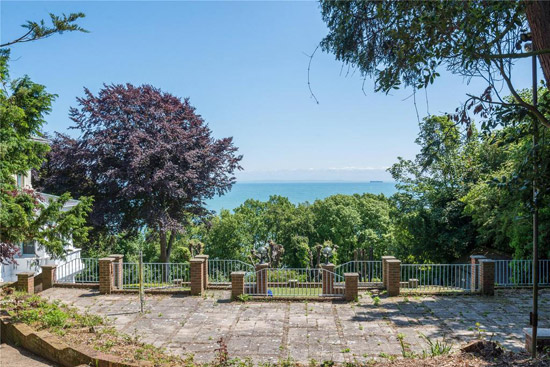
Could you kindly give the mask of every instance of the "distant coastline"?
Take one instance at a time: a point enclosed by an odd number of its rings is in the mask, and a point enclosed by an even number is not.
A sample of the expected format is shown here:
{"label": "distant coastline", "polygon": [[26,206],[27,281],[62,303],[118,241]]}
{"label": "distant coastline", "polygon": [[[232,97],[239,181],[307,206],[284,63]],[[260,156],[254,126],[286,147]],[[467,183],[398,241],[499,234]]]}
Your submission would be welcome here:
{"label": "distant coastline", "polygon": [[397,182],[377,181],[360,182],[348,181],[291,181],[285,180],[277,181],[272,180],[268,181],[241,181],[235,184],[230,192],[220,197],[207,201],[207,209],[216,211],[218,214],[222,208],[231,210],[237,207],[243,203],[248,199],[254,199],[262,201],[268,200],[270,195],[277,195],[288,197],[291,202],[295,204],[306,202],[314,202],[315,200],[338,194],[343,194],[347,195],[368,193],[377,194],[383,194],[386,196],[392,196],[397,190],[395,186]]}

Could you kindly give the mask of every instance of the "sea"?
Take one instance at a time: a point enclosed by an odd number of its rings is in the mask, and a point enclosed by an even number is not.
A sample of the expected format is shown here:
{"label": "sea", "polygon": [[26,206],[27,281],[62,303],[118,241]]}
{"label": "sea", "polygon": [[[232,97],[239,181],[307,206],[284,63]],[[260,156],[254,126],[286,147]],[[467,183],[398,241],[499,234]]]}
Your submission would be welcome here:
{"label": "sea", "polygon": [[267,201],[271,195],[278,195],[286,197],[293,203],[296,204],[308,201],[312,203],[317,199],[322,199],[332,195],[341,194],[349,195],[357,193],[360,194],[364,193],[383,194],[388,197],[394,194],[397,190],[394,182],[370,181],[372,182],[256,182],[236,183],[233,187],[231,191],[222,196],[213,198],[207,202],[207,209],[216,211],[218,214],[221,209],[226,209],[231,210],[239,206],[248,199],[254,199],[262,201]]}

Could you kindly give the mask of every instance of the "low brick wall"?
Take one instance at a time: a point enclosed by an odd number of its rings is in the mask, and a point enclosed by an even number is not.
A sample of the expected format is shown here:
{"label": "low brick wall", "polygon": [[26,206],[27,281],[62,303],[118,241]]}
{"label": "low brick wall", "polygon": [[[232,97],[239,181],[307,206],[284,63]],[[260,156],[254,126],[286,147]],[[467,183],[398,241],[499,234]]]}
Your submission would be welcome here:
{"label": "low brick wall", "polygon": [[99,283],[54,283],[54,287],[57,288],[64,288],[83,289],[99,289]]}
{"label": "low brick wall", "polygon": [[[143,293],[148,294],[172,295],[176,294],[179,295],[191,295],[191,291],[189,290],[167,289],[145,289]],[[139,289],[116,289],[111,292],[113,294],[137,294],[139,293]]]}
{"label": "low brick wall", "polygon": [[22,323],[11,323],[8,317],[3,317],[0,319],[1,333],[1,342],[21,346],[25,349],[35,354],[60,365],[70,367],[81,365],[87,365],[101,367],[139,367],[152,366],[152,363],[145,361],[137,363],[131,363],[123,362],[121,358],[83,347],[71,347],[62,342],[58,337],[53,335],[46,331],[36,331],[27,325]]}

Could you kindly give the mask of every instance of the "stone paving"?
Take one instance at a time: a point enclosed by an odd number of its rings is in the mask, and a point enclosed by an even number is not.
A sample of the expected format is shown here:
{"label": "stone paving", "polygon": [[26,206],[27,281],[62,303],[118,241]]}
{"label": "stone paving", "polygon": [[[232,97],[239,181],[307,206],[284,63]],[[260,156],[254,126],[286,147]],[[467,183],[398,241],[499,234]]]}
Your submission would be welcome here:
{"label": "stone paving", "polygon": [[[249,357],[256,362],[267,362],[289,357],[300,362],[331,360],[338,362],[369,359],[387,355],[401,355],[400,336],[411,351],[420,353],[428,347],[421,334],[436,341],[444,338],[456,348],[481,334],[501,343],[507,349],[518,351],[523,348],[524,340],[522,329],[528,326],[531,293],[526,290],[514,290],[498,291],[495,297],[463,295],[456,296],[380,297],[380,304],[376,306],[369,294],[362,294],[358,303],[304,302],[230,302],[228,291],[209,291],[205,297],[159,295],[147,296],[145,314],[139,314],[139,301],[137,295],[100,295],[94,290],[52,288],[40,294],[53,299],[57,299],[83,310],[109,317],[120,332],[140,336],[142,341],[165,348],[170,352],[180,355],[193,354],[196,361],[209,361],[213,358],[218,338],[224,337],[231,357]],[[540,306],[540,327],[550,327],[550,290],[542,290]]]}

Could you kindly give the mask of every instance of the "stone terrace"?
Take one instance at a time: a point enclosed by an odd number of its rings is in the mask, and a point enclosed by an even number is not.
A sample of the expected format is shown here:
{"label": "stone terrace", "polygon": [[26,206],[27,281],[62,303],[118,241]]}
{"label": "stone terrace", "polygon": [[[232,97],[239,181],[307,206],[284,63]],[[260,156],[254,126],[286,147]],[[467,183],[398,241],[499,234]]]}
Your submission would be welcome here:
{"label": "stone terrace", "polygon": [[[468,296],[433,296],[381,298],[380,306],[375,306],[369,295],[363,294],[359,303],[301,302],[230,302],[227,291],[210,291],[203,297],[158,295],[146,297],[146,313],[140,316],[138,295],[100,295],[94,290],[52,288],[40,294],[51,299],[57,299],[86,311],[109,317],[118,331],[140,336],[142,341],[166,348],[169,352],[181,355],[192,353],[197,361],[211,361],[218,346],[216,342],[221,336],[226,340],[230,357],[250,357],[256,362],[291,357],[296,361],[307,362],[311,359],[342,362],[380,357],[381,353],[401,356],[401,347],[397,336],[401,333],[413,352],[420,352],[428,347],[421,334],[433,339],[440,339],[444,337],[456,347],[476,337],[480,332],[488,338],[498,341],[507,349],[518,351],[523,348],[522,328],[528,325],[531,292],[524,290],[497,291],[496,297]],[[550,327],[550,290],[542,290],[539,327]]]}

